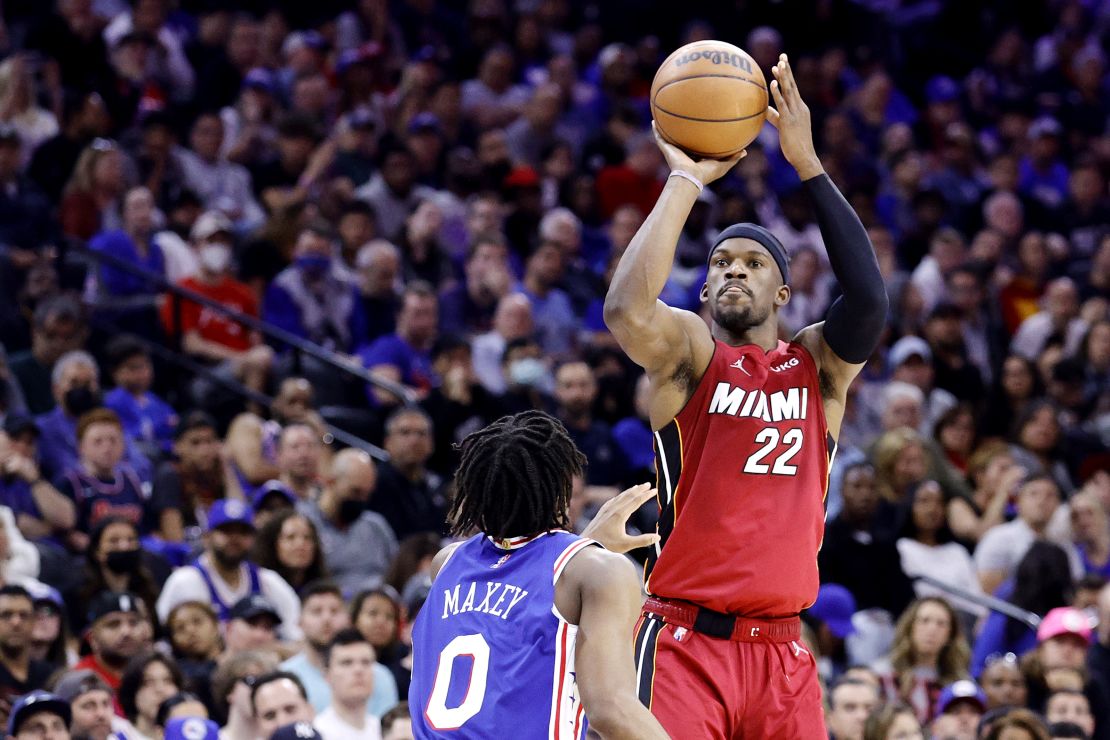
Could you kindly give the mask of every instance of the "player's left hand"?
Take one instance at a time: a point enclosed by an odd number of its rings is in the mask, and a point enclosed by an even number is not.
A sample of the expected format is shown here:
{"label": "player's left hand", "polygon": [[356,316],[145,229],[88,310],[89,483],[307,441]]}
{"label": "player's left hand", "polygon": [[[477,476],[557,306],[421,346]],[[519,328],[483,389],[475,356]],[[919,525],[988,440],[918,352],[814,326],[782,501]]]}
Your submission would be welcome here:
{"label": "player's left hand", "polygon": [[767,120],[778,129],[781,149],[785,158],[797,171],[802,180],[806,180],[821,174],[823,170],[814,148],[810,111],[801,97],[786,54],[781,54],[778,63],[771,69],[774,77],[769,87],[776,106],[767,108]]}
{"label": "player's left hand", "polygon": [[582,533],[583,537],[594,539],[611,552],[624,553],[637,548],[652,546],[660,540],[656,533],[629,535],[626,530],[627,521],[638,508],[656,495],[657,491],[650,483],[643,483],[627,489],[603,504],[591,522]]}

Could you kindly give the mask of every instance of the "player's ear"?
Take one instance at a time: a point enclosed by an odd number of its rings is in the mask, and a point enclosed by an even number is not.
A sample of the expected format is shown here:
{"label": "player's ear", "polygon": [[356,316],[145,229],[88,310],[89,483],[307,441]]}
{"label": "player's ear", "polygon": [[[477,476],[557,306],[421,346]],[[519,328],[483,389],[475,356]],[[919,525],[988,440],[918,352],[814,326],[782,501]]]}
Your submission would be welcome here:
{"label": "player's ear", "polygon": [[707,282],[704,282],[699,295],[700,297],[700,301],[703,303],[707,302],[709,297],[709,287]]}
{"label": "player's ear", "polygon": [[780,307],[784,306],[788,303],[791,296],[791,288],[787,285],[781,285],[775,295],[775,305]]}

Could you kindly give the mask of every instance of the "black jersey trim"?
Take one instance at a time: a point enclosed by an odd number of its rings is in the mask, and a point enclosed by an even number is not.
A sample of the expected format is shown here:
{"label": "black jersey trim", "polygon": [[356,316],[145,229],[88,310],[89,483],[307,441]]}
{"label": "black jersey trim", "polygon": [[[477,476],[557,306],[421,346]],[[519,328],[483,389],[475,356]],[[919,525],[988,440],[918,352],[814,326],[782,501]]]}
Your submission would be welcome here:
{"label": "black jersey trim", "polygon": [[673,419],[670,423],[653,434],[653,446],[655,451],[657,500],[660,511],[658,529],[660,540],[649,553],[645,566],[645,586],[649,581],[651,572],[675,525],[677,513],[677,498],[681,481],[683,457],[683,449],[681,429],[677,419]]}

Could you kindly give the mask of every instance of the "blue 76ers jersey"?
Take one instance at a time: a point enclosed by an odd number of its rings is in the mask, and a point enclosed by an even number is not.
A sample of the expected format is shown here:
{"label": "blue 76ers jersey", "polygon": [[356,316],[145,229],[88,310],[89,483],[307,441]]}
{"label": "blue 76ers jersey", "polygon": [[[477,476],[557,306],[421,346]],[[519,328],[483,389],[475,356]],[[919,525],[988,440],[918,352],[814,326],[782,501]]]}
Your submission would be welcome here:
{"label": "blue 76ers jersey", "polygon": [[495,542],[479,534],[461,544],[441,568],[413,627],[413,675],[408,696],[415,738],[489,738],[506,737],[582,740],[586,733],[586,721],[575,681],[574,652],[577,628],[560,617],[554,605],[555,583],[574,554],[597,543],[563,531],[553,531],[529,538]]}

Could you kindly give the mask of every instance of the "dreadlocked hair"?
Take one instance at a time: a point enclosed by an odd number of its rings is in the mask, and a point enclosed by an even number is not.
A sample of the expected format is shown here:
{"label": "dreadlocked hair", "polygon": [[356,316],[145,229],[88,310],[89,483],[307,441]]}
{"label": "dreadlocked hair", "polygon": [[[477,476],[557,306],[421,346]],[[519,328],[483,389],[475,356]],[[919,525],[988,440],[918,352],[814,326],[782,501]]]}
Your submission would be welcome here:
{"label": "dreadlocked hair", "polygon": [[464,536],[477,529],[494,538],[525,536],[569,526],[567,510],[570,502],[573,476],[580,474],[586,461],[560,421],[541,411],[528,411],[505,417],[468,436],[456,447],[462,455],[456,476],[456,494],[449,513],[453,535]]}

